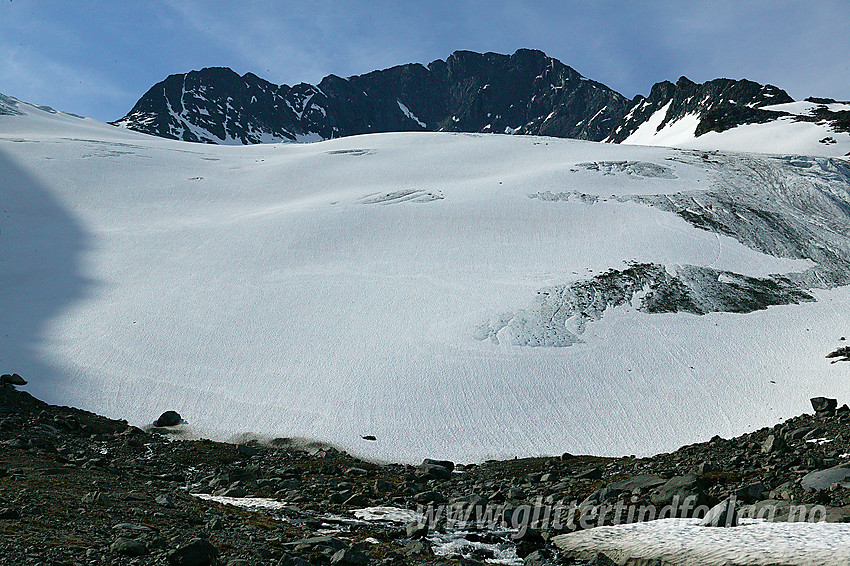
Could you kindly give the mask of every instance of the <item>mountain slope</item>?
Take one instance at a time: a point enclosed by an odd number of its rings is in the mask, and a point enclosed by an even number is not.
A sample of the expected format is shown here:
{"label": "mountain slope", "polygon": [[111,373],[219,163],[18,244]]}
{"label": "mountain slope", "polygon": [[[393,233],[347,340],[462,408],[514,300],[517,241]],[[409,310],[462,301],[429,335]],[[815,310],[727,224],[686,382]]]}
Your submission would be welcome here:
{"label": "mountain slope", "polygon": [[716,434],[730,436],[799,413],[812,396],[848,397],[846,369],[823,358],[847,332],[850,199],[848,164],[844,159],[765,156],[606,144],[541,137],[417,132],[355,136],[312,144],[273,144],[239,147],[193,144],[153,137],[12,101],[16,115],[0,115],[0,198],[0,289],[0,362],[31,379],[29,390],[43,398],[145,423],[168,409],[178,410],[198,433],[226,437],[239,432],[317,438],[374,458],[414,461],[430,455],[473,461],[493,456],[574,453],[622,454],[660,452]]}
{"label": "mountain slope", "polygon": [[675,85],[667,81],[654,85],[648,98],[637,96],[619,124],[615,126],[606,141],[620,143],[632,136],[641,126],[650,122],[657,112],[660,119],[655,127],[659,130],[688,117],[698,120],[693,133],[695,137],[710,131],[722,132],[736,126],[751,123],[762,123],[776,119],[780,115],[760,109],[768,105],[794,102],[785,91],[771,85],[763,85],[745,80],[716,79],[702,84],[695,83],[682,76]]}
{"label": "mountain slope", "polygon": [[676,84],[666,82],[655,84],[648,98],[637,96],[626,113],[605,141],[617,143],[773,153],[794,153],[810,155],[842,156],[850,153],[850,128],[848,122],[850,103],[842,103],[829,99],[808,99],[804,102],[796,102],[781,89],[744,80],[717,79],[699,85],[682,76]]}

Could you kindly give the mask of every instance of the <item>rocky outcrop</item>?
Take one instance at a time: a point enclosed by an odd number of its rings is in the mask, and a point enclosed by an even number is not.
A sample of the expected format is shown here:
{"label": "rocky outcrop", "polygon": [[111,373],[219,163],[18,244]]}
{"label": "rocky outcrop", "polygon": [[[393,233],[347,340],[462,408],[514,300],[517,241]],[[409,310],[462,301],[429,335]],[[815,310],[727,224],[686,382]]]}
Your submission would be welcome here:
{"label": "rocky outcrop", "polygon": [[665,111],[656,126],[656,131],[689,115],[695,116],[698,120],[695,133],[698,136],[710,131],[721,132],[741,124],[761,123],[777,119],[786,113],[762,110],[763,106],[792,102],[792,98],[783,90],[771,85],[764,85],[746,80],[717,79],[700,84],[694,82],[683,76],[674,84],[666,80],[653,86],[649,97],[636,96],[624,116],[614,127],[606,141],[618,143],[626,139],[657,112]]}

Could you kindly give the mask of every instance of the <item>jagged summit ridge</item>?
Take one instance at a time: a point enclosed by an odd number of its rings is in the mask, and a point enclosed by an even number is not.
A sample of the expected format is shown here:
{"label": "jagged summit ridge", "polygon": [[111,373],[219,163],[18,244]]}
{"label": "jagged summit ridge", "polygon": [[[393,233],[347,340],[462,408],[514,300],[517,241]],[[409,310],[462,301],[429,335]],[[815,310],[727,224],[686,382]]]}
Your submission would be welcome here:
{"label": "jagged summit ridge", "polygon": [[275,85],[250,73],[241,76],[227,68],[209,68],[171,76],[152,87],[116,125],[166,138],[209,143],[250,143],[328,139],[365,133],[395,131],[449,131],[535,134],[601,141],[627,108],[628,99],[602,84],[583,77],[577,71],[539,51],[521,50],[512,55],[458,51],[446,59],[425,65],[412,63],[345,79],[331,74],[318,84]]}
{"label": "jagged summit ridge", "polygon": [[427,64],[411,63],[346,78],[330,74],[317,84],[275,85],[251,73],[240,75],[228,68],[214,67],[171,76],[153,86],[116,125],[165,138],[217,144],[250,144],[289,141],[306,142],[377,132],[433,131],[526,134],[618,143],[742,151],[842,156],[850,150],[850,104],[824,98],[810,98],[798,103],[781,88],[744,79],[717,78],[701,84],[684,77],[654,84],[648,96],[638,95],[630,100],[603,84],[584,77],[574,69],[538,50],[522,49],[511,55],[457,50],[446,59]]}

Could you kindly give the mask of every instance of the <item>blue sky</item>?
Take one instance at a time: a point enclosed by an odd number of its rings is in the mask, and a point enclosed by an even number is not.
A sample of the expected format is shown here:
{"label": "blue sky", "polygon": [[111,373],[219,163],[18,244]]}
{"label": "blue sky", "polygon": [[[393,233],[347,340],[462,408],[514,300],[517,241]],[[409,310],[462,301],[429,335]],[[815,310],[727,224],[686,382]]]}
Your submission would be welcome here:
{"label": "blue sky", "polygon": [[241,73],[252,72],[275,83],[316,82],[329,73],[348,76],[407,62],[428,62],[460,49],[512,53],[521,47],[537,48],[629,97],[647,93],[654,82],[686,76],[699,82],[718,77],[743,78],[779,85],[797,99],[812,95],[850,100],[850,3],[846,0],[796,1],[548,1],[356,1],[240,2],[180,0],[136,1],[0,0],[0,93],[108,121],[122,117],[148,88],[168,75],[209,66],[229,66]]}

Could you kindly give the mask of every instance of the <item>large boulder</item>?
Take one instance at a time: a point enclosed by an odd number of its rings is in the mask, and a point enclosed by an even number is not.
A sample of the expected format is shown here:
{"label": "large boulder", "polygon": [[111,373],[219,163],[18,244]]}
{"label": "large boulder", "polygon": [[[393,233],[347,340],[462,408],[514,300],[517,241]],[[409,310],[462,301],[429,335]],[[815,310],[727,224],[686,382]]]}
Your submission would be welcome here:
{"label": "large boulder", "polygon": [[820,491],[828,489],[834,484],[843,484],[847,481],[850,486],[850,463],[834,467],[809,473],[802,478],[801,483],[802,487],[807,491]]}
{"label": "large boulder", "polygon": [[139,541],[122,537],[117,539],[110,545],[110,549],[113,553],[126,556],[135,557],[141,556],[147,553],[148,550],[145,544]]}
{"label": "large boulder", "polygon": [[671,505],[675,500],[680,505],[685,502],[687,498],[693,498],[694,506],[704,502],[704,487],[700,478],[692,473],[687,475],[674,477],[650,492],[650,500],[654,505],[661,506]]}
{"label": "large boulder", "polygon": [[561,563],[554,555],[554,554],[549,548],[544,548],[535,551],[527,555],[523,560],[523,566],[552,566]]}
{"label": "large boulder", "polygon": [[834,415],[837,408],[837,400],[823,397],[817,397],[809,399],[817,416],[821,417]]}
{"label": "large boulder", "polygon": [[175,411],[165,411],[153,424],[158,427],[169,427],[179,425],[182,421],[180,414]]}
{"label": "large boulder", "polygon": [[607,487],[610,489],[616,489],[628,492],[632,492],[638,489],[645,490],[652,489],[665,484],[667,480],[653,474],[641,474],[622,481],[613,482]]}
{"label": "large boulder", "polygon": [[780,436],[774,434],[770,434],[761,445],[761,451],[766,454],[781,453],[785,448],[785,444]]}
{"label": "large boulder", "polygon": [[0,383],[4,384],[8,384],[18,386],[23,386],[27,384],[27,381],[22,378],[19,374],[15,373],[11,374],[3,374],[0,378]]}
{"label": "large boulder", "polygon": [[761,482],[755,482],[744,486],[737,490],[736,495],[737,499],[745,503],[753,503],[762,499],[763,495],[770,490]]}
{"label": "large boulder", "polygon": [[426,462],[419,466],[416,471],[416,476],[422,479],[430,479],[445,480],[451,478],[451,471],[447,468],[441,465]]}
{"label": "large boulder", "polygon": [[437,465],[446,468],[449,472],[453,472],[455,468],[454,462],[446,460],[438,460],[427,458],[423,460],[423,465]]}
{"label": "large boulder", "polygon": [[738,524],[734,498],[728,498],[712,508],[702,520],[699,525],[706,527],[734,527]]}

